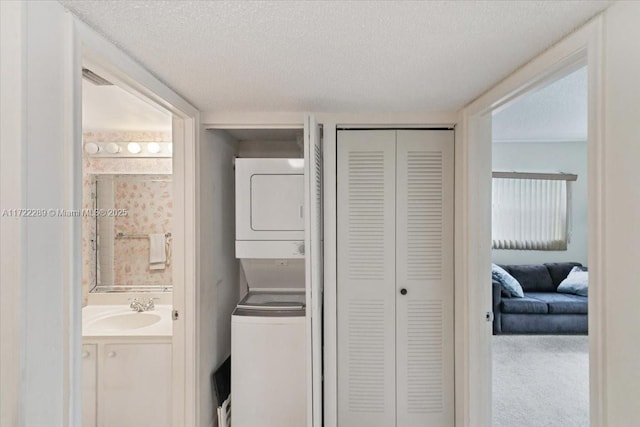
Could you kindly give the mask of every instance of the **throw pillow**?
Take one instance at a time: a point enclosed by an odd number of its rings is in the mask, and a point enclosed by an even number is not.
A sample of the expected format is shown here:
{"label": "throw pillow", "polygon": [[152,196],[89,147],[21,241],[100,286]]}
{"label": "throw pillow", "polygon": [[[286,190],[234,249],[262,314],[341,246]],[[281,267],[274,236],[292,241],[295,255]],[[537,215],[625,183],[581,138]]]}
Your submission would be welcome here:
{"label": "throw pillow", "polygon": [[524,297],[524,293],[522,288],[519,282],[505,270],[496,264],[492,264],[492,278],[498,281],[501,285],[501,289],[513,297],[522,298]]}
{"label": "throw pillow", "polygon": [[562,281],[558,287],[557,292],[573,294],[588,297],[588,268],[576,266],[572,268],[567,277]]}

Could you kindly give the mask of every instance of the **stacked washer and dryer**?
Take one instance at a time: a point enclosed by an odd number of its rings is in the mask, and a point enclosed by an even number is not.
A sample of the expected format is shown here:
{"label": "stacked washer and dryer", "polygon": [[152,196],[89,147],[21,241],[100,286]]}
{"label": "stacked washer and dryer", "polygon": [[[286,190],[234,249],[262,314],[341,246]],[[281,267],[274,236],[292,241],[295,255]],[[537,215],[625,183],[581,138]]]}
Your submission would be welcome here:
{"label": "stacked washer and dryer", "polygon": [[304,159],[248,159],[238,158],[236,162],[236,256],[240,261],[248,290],[232,314],[231,377],[231,417],[233,427],[300,427],[306,424],[307,390],[307,337],[305,315],[304,219]]}

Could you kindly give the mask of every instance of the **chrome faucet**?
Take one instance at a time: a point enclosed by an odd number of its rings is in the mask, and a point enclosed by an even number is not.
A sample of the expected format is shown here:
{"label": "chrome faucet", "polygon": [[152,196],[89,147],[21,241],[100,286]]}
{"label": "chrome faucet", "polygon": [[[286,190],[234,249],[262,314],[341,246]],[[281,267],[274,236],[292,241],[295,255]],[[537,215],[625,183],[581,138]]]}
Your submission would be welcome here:
{"label": "chrome faucet", "polygon": [[135,311],[140,312],[141,312],[145,311],[144,306],[138,299],[134,298],[132,302],[130,304],[130,308]]}
{"label": "chrome faucet", "polygon": [[153,298],[144,298],[141,300],[136,299],[138,298],[134,298],[130,305],[131,310],[139,312],[149,311],[154,310],[155,306],[154,303]]}

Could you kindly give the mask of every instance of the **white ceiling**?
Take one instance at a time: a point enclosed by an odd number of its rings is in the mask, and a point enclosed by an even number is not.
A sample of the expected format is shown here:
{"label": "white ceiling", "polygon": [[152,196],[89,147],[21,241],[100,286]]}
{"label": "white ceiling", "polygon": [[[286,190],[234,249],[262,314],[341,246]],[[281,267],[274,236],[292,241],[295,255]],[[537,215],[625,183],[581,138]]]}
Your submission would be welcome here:
{"label": "white ceiling", "polygon": [[83,92],[82,109],[84,130],[112,130],[145,131],[164,131],[171,130],[172,124],[172,116],[168,111],[162,110],[146,102],[116,86],[98,86],[83,79],[82,88]]}
{"label": "white ceiling", "polygon": [[202,111],[330,111],[334,112],[447,111],[459,109],[610,4],[610,1],[433,1],[416,2],[340,1],[259,2],[253,1],[93,1],[59,0],[68,8],[135,58],[145,67]]}
{"label": "white ceiling", "polygon": [[494,114],[492,122],[492,136],[494,142],[512,142],[525,141],[542,142],[565,141],[585,141],[587,137],[588,125],[587,80],[587,69],[584,67],[544,87],[515,101],[504,109]]}

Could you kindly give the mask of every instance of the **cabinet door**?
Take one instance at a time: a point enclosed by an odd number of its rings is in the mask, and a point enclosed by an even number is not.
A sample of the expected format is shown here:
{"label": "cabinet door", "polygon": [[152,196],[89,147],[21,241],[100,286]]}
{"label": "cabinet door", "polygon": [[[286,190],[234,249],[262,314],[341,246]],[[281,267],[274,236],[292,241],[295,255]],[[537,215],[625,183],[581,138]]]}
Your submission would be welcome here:
{"label": "cabinet door", "polygon": [[308,382],[311,386],[307,410],[307,426],[322,426],[322,308],[323,274],[322,189],[322,176],[323,160],[320,129],[313,116],[307,116],[305,130],[305,238],[305,266],[306,304],[307,310],[306,314],[308,343]]}
{"label": "cabinet door", "polygon": [[82,347],[82,427],[95,427],[97,420],[96,408],[97,386],[97,344],[84,344]]}
{"label": "cabinet door", "polygon": [[395,425],[395,264],[395,130],[359,131],[338,131],[337,148],[337,280],[338,425],[342,427],[354,426],[387,427]]}
{"label": "cabinet door", "polygon": [[396,231],[396,291],[397,427],[428,426],[454,426],[453,361],[453,193],[453,131],[397,130]]}
{"label": "cabinet door", "polygon": [[171,423],[171,345],[167,343],[155,343],[153,344],[107,344],[103,346],[102,353],[101,392],[99,406],[100,427],[138,427],[142,426],[169,427]]}

